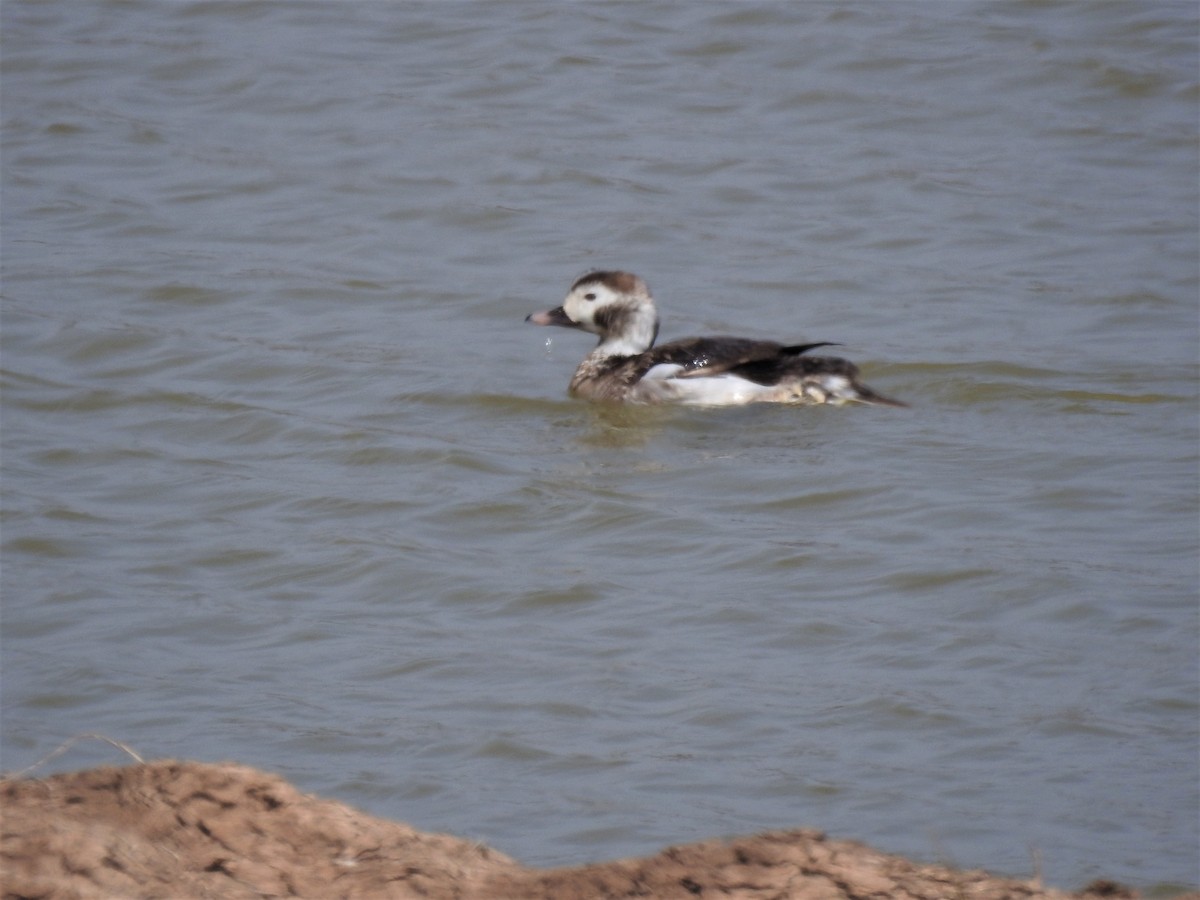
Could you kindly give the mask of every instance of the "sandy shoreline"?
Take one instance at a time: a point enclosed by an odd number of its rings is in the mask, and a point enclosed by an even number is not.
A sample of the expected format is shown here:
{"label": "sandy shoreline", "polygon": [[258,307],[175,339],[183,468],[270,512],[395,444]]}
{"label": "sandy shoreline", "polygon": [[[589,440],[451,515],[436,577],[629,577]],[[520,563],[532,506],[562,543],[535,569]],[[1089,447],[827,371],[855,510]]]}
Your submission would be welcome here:
{"label": "sandy shoreline", "polygon": [[129,766],[98,768],[41,778],[0,781],[0,808],[3,814],[0,848],[0,886],[4,898],[272,898],[431,898],[435,900],[582,900],[586,898],[797,898],[801,900],[837,900],[841,898],[1000,898],[1135,897],[1137,893],[1109,882],[1096,882],[1076,894],[1040,888],[1037,884],[909,861],[808,829],[675,846],[648,857],[550,870],[529,868],[486,846],[447,835],[423,833],[401,823],[375,818],[342,803],[304,794],[276,775],[243,766],[164,760]]}

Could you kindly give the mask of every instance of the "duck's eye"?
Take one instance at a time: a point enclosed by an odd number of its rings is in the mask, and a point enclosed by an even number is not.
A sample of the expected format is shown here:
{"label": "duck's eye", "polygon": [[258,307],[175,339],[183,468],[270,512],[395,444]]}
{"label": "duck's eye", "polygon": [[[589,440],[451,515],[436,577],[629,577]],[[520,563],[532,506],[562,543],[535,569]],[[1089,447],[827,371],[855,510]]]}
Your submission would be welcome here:
{"label": "duck's eye", "polygon": [[592,301],[596,300],[597,295],[590,292],[584,295],[585,300]]}

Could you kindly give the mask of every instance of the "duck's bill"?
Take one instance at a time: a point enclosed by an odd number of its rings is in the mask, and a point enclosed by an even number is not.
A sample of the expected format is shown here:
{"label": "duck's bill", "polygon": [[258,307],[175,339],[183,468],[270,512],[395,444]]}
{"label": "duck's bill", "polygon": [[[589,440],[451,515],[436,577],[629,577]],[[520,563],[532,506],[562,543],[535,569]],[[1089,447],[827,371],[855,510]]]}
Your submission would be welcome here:
{"label": "duck's bill", "polygon": [[525,321],[538,325],[549,326],[549,325],[574,328],[580,327],[579,323],[570,319],[561,306],[553,309],[534,313],[528,316]]}

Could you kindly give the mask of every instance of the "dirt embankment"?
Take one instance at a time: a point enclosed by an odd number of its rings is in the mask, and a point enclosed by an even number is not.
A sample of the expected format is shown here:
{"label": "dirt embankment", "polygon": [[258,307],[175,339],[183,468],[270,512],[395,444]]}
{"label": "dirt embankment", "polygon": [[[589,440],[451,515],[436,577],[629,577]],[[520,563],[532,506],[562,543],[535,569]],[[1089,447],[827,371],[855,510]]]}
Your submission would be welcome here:
{"label": "dirt embankment", "polygon": [[594,900],[598,898],[795,898],[799,900],[839,900],[845,898],[945,898],[983,900],[1004,898],[1135,897],[1117,884],[1097,883],[1077,895],[1045,890],[1032,883],[913,862],[805,829],[672,847],[650,857],[552,870],[531,869],[483,845],[445,835],[422,833],[404,824],[375,818],[338,802],[305,795],[277,776],[238,765],[167,761],[0,782],[0,885],[4,898],[222,898],[424,898],[428,900]]}

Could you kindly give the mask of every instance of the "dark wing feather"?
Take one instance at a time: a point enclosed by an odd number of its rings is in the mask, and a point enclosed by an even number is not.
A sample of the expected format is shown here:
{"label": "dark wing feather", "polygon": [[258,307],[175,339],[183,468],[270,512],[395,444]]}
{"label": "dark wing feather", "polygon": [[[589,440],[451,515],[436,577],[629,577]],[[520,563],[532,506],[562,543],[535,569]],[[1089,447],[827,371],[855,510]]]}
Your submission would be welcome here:
{"label": "dark wing feather", "polygon": [[858,376],[858,369],[854,364],[844,358],[821,356],[813,357],[781,356],[769,359],[752,361],[733,368],[733,373],[757,384],[768,386],[777,385],[786,380],[825,375],[839,375],[854,381]]}
{"label": "dark wing feather", "polygon": [[615,378],[625,385],[633,385],[657,364],[679,365],[683,369],[673,377],[680,378],[710,376],[733,371],[758,383],[771,384],[770,372],[783,371],[796,364],[801,355],[810,350],[832,344],[825,342],[796,345],[784,345],[776,342],[725,336],[685,338],[660,345],[634,356],[611,359],[601,366],[603,376]]}
{"label": "dark wing feather", "polygon": [[698,377],[715,375],[735,370],[740,373],[747,365],[753,370],[764,365],[768,366],[789,364],[806,351],[831,344],[827,342],[785,346],[776,342],[723,336],[685,339],[666,344],[647,352],[656,357],[652,364],[669,363],[681,365],[684,370],[674,377]]}

